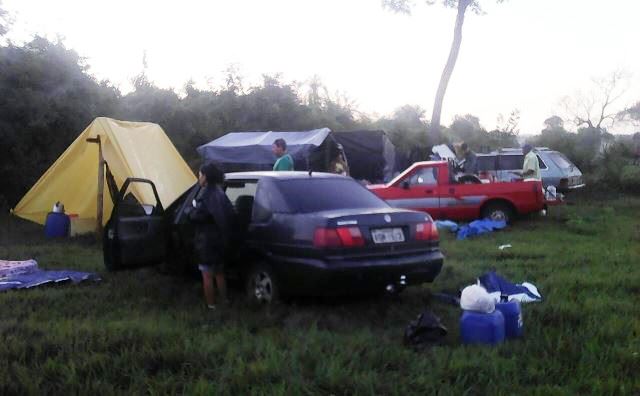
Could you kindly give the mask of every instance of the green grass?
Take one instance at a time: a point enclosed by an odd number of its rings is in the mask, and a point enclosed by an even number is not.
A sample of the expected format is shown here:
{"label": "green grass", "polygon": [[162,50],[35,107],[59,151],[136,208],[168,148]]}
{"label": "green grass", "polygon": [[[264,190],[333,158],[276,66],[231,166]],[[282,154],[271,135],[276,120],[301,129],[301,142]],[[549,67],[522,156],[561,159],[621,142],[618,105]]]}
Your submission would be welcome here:
{"label": "green grass", "polygon": [[[21,259],[35,257],[43,268],[69,268],[99,272],[104,280],[98,284],[65,285],[0,293],[0,394],[38,394],[61,393],[84,394],[148,393],[229,394],[541,394],[640,394],[640,199],[622,198],[605,204],[594,202],[554,209],[550,217],[524,219],[506,231],[468,241],[457,241],[447,234],[441,243],[447,257],[443,271],[433,285],[408,289],[401,297],[336,300],[295,300],[266,309],[256,309],[246,305],[238,294],[234,306],[213,312],[204,309],[198,280],[171,277],[152,268],[120,273],[105,273],[99,245],[88,240],[49,242],[41,238],[39,228],[14,220],[0,219],[0,258]],[[514,281],[532,281],[544,295],[544,303],[524,305],[525,338],[493,348],[460,345],[457,322],[461,311],[431,299],[431,292],[455,292],[491,268]],[[404,326],[425,308],[439,315],[450,331],[443,345],[416,352],[401,345]],[[514,248],[500,252],[496,246],[510,242]]]}

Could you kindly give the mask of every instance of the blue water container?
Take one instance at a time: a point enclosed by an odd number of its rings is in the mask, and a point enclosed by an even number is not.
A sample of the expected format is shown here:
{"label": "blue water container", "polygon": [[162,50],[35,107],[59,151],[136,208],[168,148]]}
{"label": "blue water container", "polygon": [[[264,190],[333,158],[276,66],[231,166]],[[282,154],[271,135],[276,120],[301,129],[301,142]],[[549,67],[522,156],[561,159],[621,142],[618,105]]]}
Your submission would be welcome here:
{"label": "blue water container", "polygon": [[483,344],[494,345],[505,341],[505,321],[502,312],[496,309],[492,313],[484,313],[472,311],[464,311],[460,319],[460,332],[463,344]]}
{"label": "blue water container", "polygon": [[505,323],[505,334],[507,338],[515,338],[522,337],[523,333],[523,318],[520,303],[516,300],[513,301],[496,303],[495,308],[503,314]]}
{"label": "blue water container", "polygon": [[70,219],[66,214],[62,213],[58,213],[50,212],[47,216],[45,223],[45,236],[49,238],[63,237],[67,237],[69,235],[70,225]]}

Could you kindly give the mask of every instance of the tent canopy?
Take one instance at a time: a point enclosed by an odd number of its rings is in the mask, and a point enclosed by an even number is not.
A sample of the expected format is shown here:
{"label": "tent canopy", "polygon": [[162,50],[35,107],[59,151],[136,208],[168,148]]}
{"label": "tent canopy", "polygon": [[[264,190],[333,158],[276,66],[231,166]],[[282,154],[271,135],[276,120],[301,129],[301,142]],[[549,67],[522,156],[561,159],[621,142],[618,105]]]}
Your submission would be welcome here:
{"label": "tent canopy", "polygon": [[356,179],[364,179],[374,182],[388,181],[392,179],[397,169],[396,164],[396,154],[395,147],[383,130],[358,130],[357,131],[339,132],[334,132],[333,134],[336,141],[341,144],[348,159],[350,172],[351,176]]}
{"label": "tent canopy", "polygon": [[296,170],[322,170],[331,159],[331,154],[337,146],[331,135],[331,131],[327,128],[297,132],[231,132],[196,149],[205,162],[216,162],[225,172],[263,170],[270,170],[277,159],[272,152],[272,144],[276,139],[281,138],[287,142],[287,151],[293,157]]}
{"label": "tent canopy", "polygon": [[[87,139],[100,137],[103,157],[119,189],[128,177],[135,177],[148,179],[155,183],[162,206],[166,208],[197,181],[195,176],[159,125],[145,122],[129,122],[99,117],[90,124],[32,187],[14,208],[13,213],[22,218],[43,224],[54,203],[58,201],[64,203],[67,214],[78,214],[79,233],[95,229],[97,218],[98,170],[99,153],[97,144],[87,142]],[[140,203],[155,204],[155,198],[150,187],[136,182],[129,190]],[[113,206],[105,176],[103,218],[104,224],[109,219]]]}

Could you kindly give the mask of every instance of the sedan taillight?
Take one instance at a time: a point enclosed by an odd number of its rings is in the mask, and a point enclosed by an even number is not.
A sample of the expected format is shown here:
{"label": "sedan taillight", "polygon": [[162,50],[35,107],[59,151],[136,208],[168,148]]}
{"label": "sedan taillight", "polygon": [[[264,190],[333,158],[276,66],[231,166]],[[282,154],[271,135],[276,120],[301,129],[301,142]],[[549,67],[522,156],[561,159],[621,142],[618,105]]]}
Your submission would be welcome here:
{"label": "sedan taillight", "polygon": [[365,243],[360,230],[358,227],[339,227],[337,228],[317,228],[314,234],[314,246],[322,248],[329,247],[351,247],[364,246]]}
{"label": "sedan taillight", "polygon": [[439,236],[437,228],[434,222],[429,222],[425,223],[420,223],[416,225],[416,231],[415,236],[416,240],[438,240]]}

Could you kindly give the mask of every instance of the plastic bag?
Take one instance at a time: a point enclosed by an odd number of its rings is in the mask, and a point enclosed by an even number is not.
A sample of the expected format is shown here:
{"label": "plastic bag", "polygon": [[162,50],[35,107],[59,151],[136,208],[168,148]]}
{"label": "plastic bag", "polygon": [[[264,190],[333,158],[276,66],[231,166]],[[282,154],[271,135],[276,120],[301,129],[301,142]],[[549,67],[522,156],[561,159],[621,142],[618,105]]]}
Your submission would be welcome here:
{"label": "plastic bag", "polygon": [[65,211],[64,206],[61,202],[57,201],[53,206],[52,211],[54,213],[64,213]]}
{"label": "plastic bag", "polygon": [[460,301],[460,305],[463,310],[476,311],[476,312],[491,313],[495,310],[495,301],[483,286],[476,285],[472,285],[464,288],[461,295]]}

